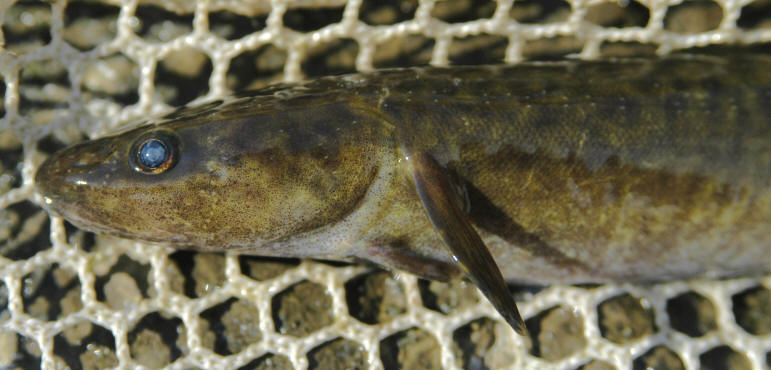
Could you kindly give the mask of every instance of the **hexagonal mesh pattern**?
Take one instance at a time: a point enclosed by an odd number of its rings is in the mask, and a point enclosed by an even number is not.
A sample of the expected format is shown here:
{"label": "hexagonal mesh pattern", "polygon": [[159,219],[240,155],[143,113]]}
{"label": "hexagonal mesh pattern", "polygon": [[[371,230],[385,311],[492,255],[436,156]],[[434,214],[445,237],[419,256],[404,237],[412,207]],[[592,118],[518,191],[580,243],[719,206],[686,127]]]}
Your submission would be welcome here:
{"label": "hexagonal mesh pattern", "polygon": [[157,1],[1,1],[0,106],[0,367],[68,367],[279,368],[620,368],[766,368],[771,360],[771,276],[735,280],[677,282],[652,286],[617,285],[515,289],[531,337],[516,336],[472,286],[462,283],[442,284],[358,266],[187,252],[86,233],[43,211],[34,189],[34,172],[47,154],[86,137],[94,138],[172,107],[224,96],[230,91],[325,74],[421,64],[514,63],[524,59],[568,56],[636,55],[731,43],[762,49],[771,41],[771,4],[768,0],[670,1],[532,0],[389,0]]}

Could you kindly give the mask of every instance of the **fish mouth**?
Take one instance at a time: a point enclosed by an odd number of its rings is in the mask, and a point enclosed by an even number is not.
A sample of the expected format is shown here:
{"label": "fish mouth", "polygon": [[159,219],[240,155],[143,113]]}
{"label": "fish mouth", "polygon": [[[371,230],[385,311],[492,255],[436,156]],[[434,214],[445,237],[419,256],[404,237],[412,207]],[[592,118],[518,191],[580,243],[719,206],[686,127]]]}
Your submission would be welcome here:
{"label": "fish mouth", "polygon": [[95,175],[109,160],[115,152],[113,146],[105,138],[94,142],[77,144],[54,154],[42,163],[35,174],[35,184],[37,192],[43,197],[43,207],[48,210],[69,220],[86,221],[84,217],[87,213],[88,195],[93,188]]}
{"label": "fish mouth", "polygon": [[[91,198],[90,184],[81,176],[74,172],[59,160],[58,154],[44,162],[37,171],[35,178],[37,192],[42,196],[42,207],[52,214],[63,218],[73,225],[81,229],[92,232],[106,234],[121,234],[124,230],[118,230],[104,223],[104,216],[94,209],[94,202]],[[62,158],[66,158],[67,153],[63,153]]]}
{"label": "fish mouth", "polygon": [[58,216],[65,218],[80,227],[89,223],[84,216],[85,214],[83,207],[79,207],[85,199],[81,195],[76,186],[72,185],[67,176],[68,169],[58,161],[58,155],[48,159],[41,165],[36,174],[35,179],[36,189],[43,199],[42,205],[44,209]]}
{"label": "fish mouth", "polygon": [[67,184],[64,180],[68,171],[61,161],[62,155],[59,152],[52,157],[48,158],[38,169],[35,176],[35,183],[37,192],[43,196],[44,200],[44,207],[56,213],[60,213],[61,203],[67,203],[69,193],[63,189]]}

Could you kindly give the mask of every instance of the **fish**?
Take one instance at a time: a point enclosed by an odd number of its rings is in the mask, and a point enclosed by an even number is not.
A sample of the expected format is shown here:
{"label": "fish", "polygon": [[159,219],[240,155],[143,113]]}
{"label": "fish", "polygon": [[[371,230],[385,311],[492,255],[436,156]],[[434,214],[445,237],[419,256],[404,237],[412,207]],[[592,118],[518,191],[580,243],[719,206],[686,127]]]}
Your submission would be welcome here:
{"label": "fish", "polygon": [[36,183],[44,207],[82,229],[181,248],[265,256],[360,261],[441,281],[464,278],[474,283],[515,331],[523,334],[525,326],[507,284],[651,282],[698,277],[741,276],[771,272],[771,55],[738,53],[721,56],[688,55],[591,61],[528,62],[512,66],[422,67],[325,77],[298,84],[283,84],[179,110],[130,130],[70,146],[47,159],[37,170]]}

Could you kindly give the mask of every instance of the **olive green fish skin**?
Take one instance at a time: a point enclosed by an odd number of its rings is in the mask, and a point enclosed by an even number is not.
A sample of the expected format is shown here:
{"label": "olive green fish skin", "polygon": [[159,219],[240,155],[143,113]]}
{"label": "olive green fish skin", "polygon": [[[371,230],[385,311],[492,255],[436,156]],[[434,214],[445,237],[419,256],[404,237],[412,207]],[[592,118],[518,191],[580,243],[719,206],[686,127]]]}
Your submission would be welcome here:
{"label": "olive green fish skin", "polygon": [[[508,281],[539,282],[651,281],[698,276],[730,276],[768,272],[771,262],[771,56],[743,55],[727,58],[700,57],[596,62],[568,62],[500,67],[401,70],[321,79],[298,87],[273,87],[246,98],[177,112],[161,122],[116,136],[79,144],[54,155],[39,170],[36,181],[48,207],[84,229],[205,250],[228,250],[259,255],[362,259],[436,278],[450,278],[460,273],[421,205],[404,159],[405,152],[426,152],[444,168],[467,204],[468,215]],[[160,130],[178,139],[179,160],[169,172],[150,176],[133,170],[127,159],[135,140]]]}

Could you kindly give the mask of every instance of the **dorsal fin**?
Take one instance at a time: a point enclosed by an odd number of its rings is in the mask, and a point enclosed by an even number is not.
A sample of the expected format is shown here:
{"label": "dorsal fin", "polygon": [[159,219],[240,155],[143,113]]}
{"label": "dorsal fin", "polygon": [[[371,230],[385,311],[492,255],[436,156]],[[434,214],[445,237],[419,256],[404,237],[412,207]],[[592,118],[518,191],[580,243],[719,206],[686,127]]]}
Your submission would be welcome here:
{"label": "dorsal fin", "polygon": [[453,257],[470,279],[476,285],[508,323],[518,333],[524,336],[525,326],[514,300],[497,265],[464,211],[460,197],[447,174],[430,154],[422,152],[405,154],[420,199],[435,229],[441,236]]}

